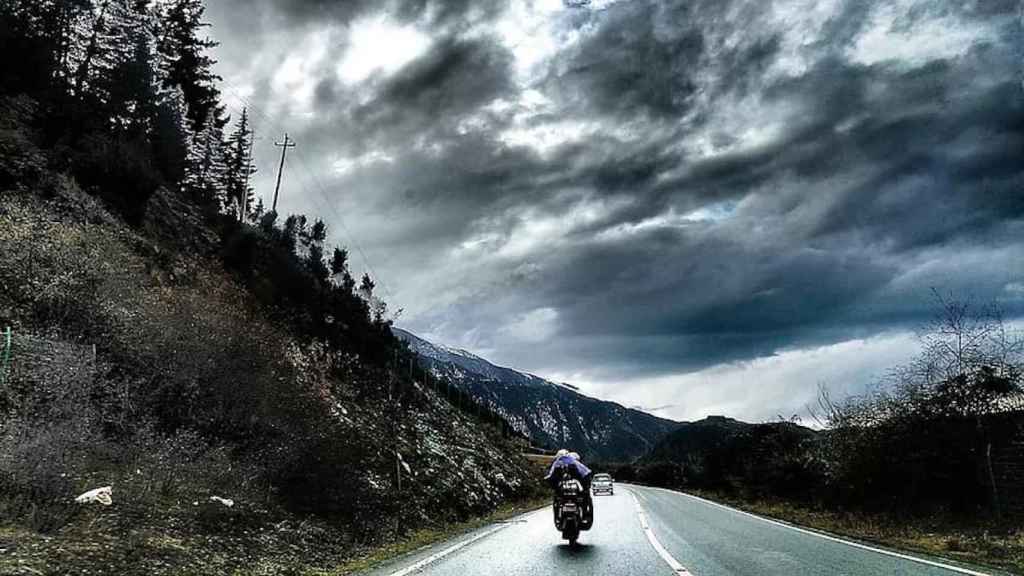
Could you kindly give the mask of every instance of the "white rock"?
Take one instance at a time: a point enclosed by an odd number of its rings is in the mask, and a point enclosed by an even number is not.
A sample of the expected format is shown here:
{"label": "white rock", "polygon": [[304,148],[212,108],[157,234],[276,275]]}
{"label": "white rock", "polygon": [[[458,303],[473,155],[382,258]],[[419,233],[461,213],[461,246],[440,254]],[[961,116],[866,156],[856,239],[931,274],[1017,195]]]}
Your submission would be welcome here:
{"label": "white rock", "polygon": [[112,504],[112,486],[106,486],[100,488],[94,489],[79,495],[75,500],[76,503],[83,504],[99,503],[103,505],[108,506]]}
{"label": "white rock", "polygon": [[218,496],[211,496],[210,501],[219,503],[229,508],[234,506],[234,501],[231,499],[222,498]]}

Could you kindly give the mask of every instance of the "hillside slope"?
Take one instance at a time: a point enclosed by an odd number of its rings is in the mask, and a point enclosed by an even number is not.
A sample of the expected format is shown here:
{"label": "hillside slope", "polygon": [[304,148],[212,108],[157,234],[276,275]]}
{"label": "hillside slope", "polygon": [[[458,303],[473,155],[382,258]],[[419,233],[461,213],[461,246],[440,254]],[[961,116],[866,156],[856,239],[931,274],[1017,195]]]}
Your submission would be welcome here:
{"label": "hillside slope", "polygon": [[[26,121],[35,111],[30,100],[0,100],[0,231],[0,328],[12,328],[9,366],[0,366],[0,546],[0,573],[62,573],[231,574],[244,567],[268,574],[330,568],[365,549],[422,526],[436,526],[492,511],[504,502],[530,495],[534,474],[497,430],[435,395],[421,378],[395,377],[369,356],[302,332],[299,324],[284,323],[220,259],[228,239],[187,201],[165,187],[151,195],[139,226],[129,226],[66,174],[55,170],[47,151],[38,148]],[[77,494],[111,485],[114,503],[109,506],[75,504]],[[266,292],[275,280],[253,265],[259,286]],[[264,232],[247,226],[239,231],[262,243]]]}
{"label": "hillside slope", "polygon": [[702,420],[681,424],[677,429],[663,438],[636,463],[641,479],[650,483],[667,486],[723,489],[734,488],[771,491],[776,494],[786,494],[805,486],[803,475],[808,473],[807,459],[813,452],[807,448],[818,438],[818,432],[791,422],[748,423],[721,416],[710,416]]}
{"label": "hillside slope", "polygon": [[514,429],[528,436],[535,444],[552,448],[569,447],[592,459],[617,462],[629,461],[642,455],[664,436],[679,426],[677,422],[657,417],[638,410],[626,408],[617,403],[599,400],[583,395],[570,386],[549,381],[537,376],[498,366],[468,352],[435,345],[404,330],[393,329],[394,333],[407,342],[436,377],[462,390],[504,417]]}

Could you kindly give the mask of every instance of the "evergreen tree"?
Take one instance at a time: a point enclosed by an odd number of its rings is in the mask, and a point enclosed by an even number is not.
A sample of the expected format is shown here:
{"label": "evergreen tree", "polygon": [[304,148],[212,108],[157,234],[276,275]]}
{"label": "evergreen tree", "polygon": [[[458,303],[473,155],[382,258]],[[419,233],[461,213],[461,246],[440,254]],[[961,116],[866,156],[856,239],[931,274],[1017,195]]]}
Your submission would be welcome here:
{"label": "evergreen tree", "polygon": [[250,211],[249,217],[249,221],[253,224],[258,224],[262,222],[264,218],[265,214],[265,207],[262,198],[258,198],[256,206],[254,210]]}
{"label": "evergreen tree", "polygon": [[220,93],[215,84],[220,78],[211,71],[215,62],[207,53],[218,44],[207,37],[201,37],[201,30],[210,25],[202,21],[205,9],[202,0],[172,0],[161,13],[161,32],[158,44],[165,87],[179,87],[183,92],[187,109],[187,115],[194,132],[201,133],[211,118],[216,116]]}
{"label": "evergreen tree", "polygon": [[162,91],[157,104],[151,142],[155,163],[168,182],[179,183],[183,182],[187,175],[189,165],[188,161],[193,149],[189,141],[190,137],[185,115],[185,104],[181,90]]}
{"label": "evergreen tree", "polygon": [[228,121],[223,112],[223,106],[213,109],[208,121],[200,131],[191,134],[191,139],[183,183],[183,189],[195,202],[204,207],[217,209],[224,204],[223,186],[226,168],[226,145],[224,141],[224,130]]}
{"label": "evergreen tree", "polygon": [[375,284],[369,275],[364,273],[360,284],[359,291],[360,296],[364,299],[369,307],[373,323],[382,324],[385,322],[385,316],[387,307],[385,302],[374,294]]}
{"label": "evergreen tree", "polygon": [[318,245],[322,246],[323,243],[326,239],[327,230],[326,225],[322,220],[317,219],[311,227],[306,231],[305,236],[304,243],[307,248]]}
{"label": "evergreen tree", "polygon": [[73,94],[81,97],[95,75],[96,61],[104,53],[103,41],[106,35],[105,31],[109,21],[108,14],[111,10],[112,0],[100,0],[96,5],[92,6],[87,15],[78,21],[74,31],[72,43],[68,51],[68,67],[71,79]]}
{"label": "evergreen tree", "polygon": [[289,215],[285,220],[283,227],[282,234],[286,246],[290,251],[294,251],[296,245],[299,228],[299,216],[293,215]]}
{"label": "evergreen tree", "polygon": [[326,225],[322,220],[317,219],[309,231],[307,249],[308,251],[307,260],[310,270],[317,279],[322,283],[326,283],[330,276],[330,271],[325,261],[323,245],[326,239],[327,231]]}
{"label": "evergreen tree", "polygon": [[50,72],[54,78],[70,81],[73,72],[70,68],[73,54],[73,50],[76,44],[76,32],[80,29],[78,24],[92,12],[94,4],[93,0],[51,0],[40,3],[41,24],[44,36],[51,39],[51,61]]}
{"label": "evergreen tree", "polygon": [[249,124],[247,110],[243,109],[242,114],[234,130],[229,137],[224,152],[224,171],[223,178],[224,200],[224,210],[238,214],[243,203],[247,207],[247,211],[253,207],[253,189],[249,183],[250,176],[256,172],[251,156],[253,133]]}
{"label": "evergreen tree", "polygon": [[347,294],[353,294],[356,283],[350,272],[348,265],[348,254],[347,250],[339,248],[335,248],[330,263],[330,274],[332,279],[341,290]]}
{"label": "evergreen tree", "polygon": [[88,27],[83,23],[93,16],[93,0],[2,0],[0,4],[0,43],[4,48],[4,66],[0,68],[0,91],[7,92],[36,93],[51,85],[55,81],[70,83],[73,74],[72,53],[80,45],[79,34]]}
{"label": "evergreen tree", "polygon": [[348,255],[347,250],[335,247],[330,264],[330,271],[332,276],[335,277],[339,276],[348,270]]}
{"label": "evergreen tree", "polygon": [[96,73],[94,87],[106,106],[114,132],[130,136],[147,138],[151,135],[157,114],[157,108],[162,102],[157,75],[154,65],[154,38],[151,33],[153,21],[145,2],[141,0],[115,0],[107,7],[106,20],[99,37],[102,51],[96,55]]}
{"label": "evergreen tree", "polygon": [[362,297],[368,302],[369,302],[373,299],[374,295],[375,284],[368,273],[364,273],[360,283],[359,292]]}

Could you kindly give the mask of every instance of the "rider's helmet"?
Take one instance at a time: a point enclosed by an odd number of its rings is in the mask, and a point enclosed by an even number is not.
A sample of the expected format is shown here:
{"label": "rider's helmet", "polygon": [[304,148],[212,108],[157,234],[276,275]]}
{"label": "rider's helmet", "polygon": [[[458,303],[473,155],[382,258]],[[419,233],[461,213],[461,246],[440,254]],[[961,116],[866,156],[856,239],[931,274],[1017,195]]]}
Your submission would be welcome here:
{"label": "rider's helmet", "polygon": [[569,451],[566,449],[561,449],[556,452],[555,457],[556,459],[560,458],[569,454]]}

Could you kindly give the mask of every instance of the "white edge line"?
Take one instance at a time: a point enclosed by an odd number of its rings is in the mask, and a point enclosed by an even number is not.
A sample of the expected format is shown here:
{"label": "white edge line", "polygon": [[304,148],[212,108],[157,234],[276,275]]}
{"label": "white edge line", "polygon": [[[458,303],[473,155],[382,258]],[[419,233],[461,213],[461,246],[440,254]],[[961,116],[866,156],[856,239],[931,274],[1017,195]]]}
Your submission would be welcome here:
{"label": "white edge line", "polygon": [[[405,568],[389,574],[389,576],[407,576],[418,571],[435,562],[475,542],[511,525],[511,520],[508,522],[497,524],[488,529],[438,552]],[[527,516],[536,513],[537,511],[525,513],[523,516]]]}
{"label": "white edge line", "polygon": [[646,515],[636,496],[632,490],[628,490],[633,500],[641,526],[648,540],[654,549],[660,556],[678,576],[692,576],[692,574],[667,551],[659,541],[647,522]]}
{"label": "white edge line", "polygon": [[803,528],[789,523],[779,521],[754,514],[683,492],[656,487],[648,487],[653,489],[680,495],[714,506],[799,532],[853,547],[930,566],[944,569],[971,576],[992,576],[991,574],[976,571],[956,566],[933,561],[918,557],[871,546],[833,536],[820,532]]}

